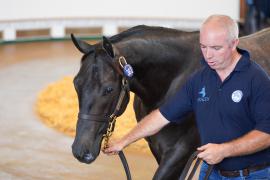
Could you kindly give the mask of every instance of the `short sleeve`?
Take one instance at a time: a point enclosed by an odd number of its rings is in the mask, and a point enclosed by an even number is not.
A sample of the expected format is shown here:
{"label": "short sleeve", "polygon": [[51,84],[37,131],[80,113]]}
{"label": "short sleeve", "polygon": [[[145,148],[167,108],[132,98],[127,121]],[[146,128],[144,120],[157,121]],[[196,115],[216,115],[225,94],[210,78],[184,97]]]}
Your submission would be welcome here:
{"label": "short sleeve", "polygon": [[161,113],[168,121],[177,123],[181,123],[181,121],[183,118],[187,113],[192,111],[192,102],[191,91],[192,91],[191,80],[187,81],[185,85],[177,91],[175,95],[174,95],[159,108],[159,109]]}
{"label": "short sleeve", "polygon": [[251,109],[252,115],[255,121],[256,125],[255,124],[255,129],[270,134],[270,80],[268,75],[263,72],[262,73],[255,77],[252,82],[252,94]]}

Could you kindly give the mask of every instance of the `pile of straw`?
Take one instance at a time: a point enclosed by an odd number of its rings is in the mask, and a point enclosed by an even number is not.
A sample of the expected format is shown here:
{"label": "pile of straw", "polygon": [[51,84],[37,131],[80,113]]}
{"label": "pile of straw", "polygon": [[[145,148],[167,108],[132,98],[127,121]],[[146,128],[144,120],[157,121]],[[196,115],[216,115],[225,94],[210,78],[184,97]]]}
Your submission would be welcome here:
{"label": "pile of straw", "polygon": [[[36,111],[40,117],[45,124],[66,134],[74,137],[77,118],[78,108],[78,104],[77,95],[74,88],[72,83],[73,77],[67,76],[56,82],[48,85],[45,89],[41,91],[38,95],[36,106]],[[111,139],[118,139],[126,133],[133,127],[136,125],[135,115],[134,114],[132,105],[134,96],[135,95],[131,94],[131,99],[126,110],[124,114],[118,118],[113,136]],[[134,143],[126,148],[128,151],[148,153],[150,152],[147,144],[145,140],[141,140],[135,143]]]}

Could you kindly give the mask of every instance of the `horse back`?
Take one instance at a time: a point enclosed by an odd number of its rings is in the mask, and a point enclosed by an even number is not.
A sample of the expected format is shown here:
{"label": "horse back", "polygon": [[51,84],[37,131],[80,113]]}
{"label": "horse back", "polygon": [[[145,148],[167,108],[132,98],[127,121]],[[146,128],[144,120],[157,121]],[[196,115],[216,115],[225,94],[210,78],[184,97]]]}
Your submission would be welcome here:
{"label": "horse back", "polygon": [[270,28],[268,28],[255,33],[248,36],[241,37],[240,40],[239,47],[245,49],[249,51],[251,56],[251,59],[262,66],[269,75],[270,73]]}

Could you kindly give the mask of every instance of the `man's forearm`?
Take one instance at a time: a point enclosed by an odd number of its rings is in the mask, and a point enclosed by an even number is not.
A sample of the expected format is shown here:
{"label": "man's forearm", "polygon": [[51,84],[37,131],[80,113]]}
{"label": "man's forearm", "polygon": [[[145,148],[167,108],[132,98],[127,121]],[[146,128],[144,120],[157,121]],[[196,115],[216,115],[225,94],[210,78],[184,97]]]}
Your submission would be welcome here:
{"label": "man's forearm", "polygon": [[122,141],[124,147],[128,145],[133,142],[145,137],[150,136],[156,133],[162,128],[169,123],[169,121],[163,117],[159,110],[155,110],[152,112],[144,118],[137,124],[135,128],[134,128],[126,135],[120,140]]}
{"label": "man's forearm", "polygon": [[228,142],[223,144],[225,148],[225,157],[229,157],[240,156],[251,154],[262,150],[268,148],[270,145],[270,135],[261,131],[256,130],[252,130],[252,131],[241,137],[232,141]]}

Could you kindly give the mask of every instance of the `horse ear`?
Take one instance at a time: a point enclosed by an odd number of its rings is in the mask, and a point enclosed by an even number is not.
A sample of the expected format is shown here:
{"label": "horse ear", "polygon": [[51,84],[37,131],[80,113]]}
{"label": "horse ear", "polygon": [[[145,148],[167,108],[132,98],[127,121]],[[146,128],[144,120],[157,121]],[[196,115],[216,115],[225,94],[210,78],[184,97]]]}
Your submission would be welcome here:
{"label": "horse ear", "polygon": [[113,49],[111,42],[110,43],[109,39],[107,39],[104,35],[103,37],[103,47],[109,55],[110,55],[113,59],[115,55]]}
{"label": "horse ear", "polygon": [[92,51],[94,51],[94,46],[91,45],[77,38],[72,34],[71,33],[71,38],[74,44],[78,50],[84,54],[86,54]]}

